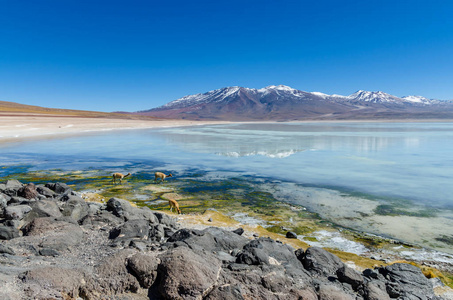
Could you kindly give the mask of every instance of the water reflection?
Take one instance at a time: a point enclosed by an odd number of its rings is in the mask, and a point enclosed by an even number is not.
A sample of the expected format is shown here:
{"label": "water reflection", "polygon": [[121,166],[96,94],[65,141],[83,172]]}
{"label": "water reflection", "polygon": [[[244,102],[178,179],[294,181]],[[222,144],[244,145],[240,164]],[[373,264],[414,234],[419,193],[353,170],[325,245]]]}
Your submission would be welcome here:
{"label": "water reflection", "polygon": [[209,153],[231,157],[238,157],[260,155],[272,158],[285,158],[297,153],[308,150],[349,151],[360,153],[378,152],[393,147],[407,147],[411,148],[418,147],[420,143],[420,137],[414,136],[414,131],[401,130],[396,132],[393,127],[386,131],[387,135],[381,135],[384,131],[380,126],[378,130],[364,130],[360,127],[355,131],[350,127],[341,127],[342,130],[332,125],[320,126],[309,126],[305,124],[295,125],[283,125],[279,124],[260,126],[256,124],[242,124],[241,126],[227,125],[212,126],[208,128],[204,127],[196,127],[189,130],[185,128],[169,128],[157,131],[157,135],[161,136],[167,143],[175,144],[189,151]]}

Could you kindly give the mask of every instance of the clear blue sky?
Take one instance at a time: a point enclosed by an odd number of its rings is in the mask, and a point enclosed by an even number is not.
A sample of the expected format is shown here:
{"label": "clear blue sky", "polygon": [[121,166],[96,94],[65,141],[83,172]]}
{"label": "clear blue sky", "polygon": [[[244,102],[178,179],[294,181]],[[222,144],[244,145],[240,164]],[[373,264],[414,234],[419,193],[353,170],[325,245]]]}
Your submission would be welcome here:
{"label": "clear blue sky", "polygon": [[215,1],[167,1],[25,0],[0,0],[0,100],[51,107],[106,111],[133,111],[153,108],[186,95],[203,92],[227,86],[241,86],[253,88],[284,84],[300,90],[348,95],[360,89],[375,91],[380,90],[397,96],[416,95],[440,99],[453,99],[453,1],[384,0],[328,1],[243,0]]}

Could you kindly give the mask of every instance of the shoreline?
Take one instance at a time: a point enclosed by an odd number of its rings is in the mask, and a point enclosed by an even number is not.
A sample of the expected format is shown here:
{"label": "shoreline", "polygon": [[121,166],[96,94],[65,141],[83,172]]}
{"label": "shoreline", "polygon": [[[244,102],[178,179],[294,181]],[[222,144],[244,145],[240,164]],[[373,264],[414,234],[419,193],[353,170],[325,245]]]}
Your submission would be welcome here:
{"label": "shoreline", "polygon": [[54,115],[33,113],[5,112],[0,112],[0,143],[19,142],[24,140],[35,139],[57,138],[66,136],[117,130],[146,129],[168,127],[198,126],[200,125],[254,123],[356,123],[360,122],[367,123],[438,123],[453,122],[453,120],[432,119],[428,120],[407,119],[399,120],[296,120],[282,122],[278,121],[223,121],[205,120],[201,121],[191,120],[165,119],[148,120],[142,119],[129,119],[79,116],[73,115]]}
{"label": "shoreline", "polygon": [[16,113],[12,115],[9,113],[0,112],[0,143],[20,142],[25,140],[36,139],[57,138],[66,136],[117,130],[146,129],[168,127],[195,126],[213,124],[221,124],[232,123],[225,121],[202,121],[180,120],[142,120],[101,118],[74,116],[53,116],[38,114],[20,114]]}

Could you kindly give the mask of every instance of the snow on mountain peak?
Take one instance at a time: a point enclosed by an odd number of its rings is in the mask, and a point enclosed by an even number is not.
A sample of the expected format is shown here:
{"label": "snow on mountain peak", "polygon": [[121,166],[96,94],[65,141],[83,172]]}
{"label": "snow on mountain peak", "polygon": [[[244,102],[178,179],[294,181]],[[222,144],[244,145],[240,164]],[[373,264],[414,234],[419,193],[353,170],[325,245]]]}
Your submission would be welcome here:
{"label": "snow on mountain peak", "polygon": [[401,98],[405,100],[405,101],[414,102],[412,103],[417,103],[430,104],[431,102],[431,100],[427,98],[422,96],[418,96],[410,95],[411,96],[406,96]]}
{"label": "snow on mountain peak", "polygon": [[355,93],[347,97],[351,100],[379,103],[377,102],[401,102],[401,98],[385,93],[381,91],[373,92],[361,90],[360,90]]}
{"label": "snow on mountain peak", "polygon": [[318,92],[311,92],[311,94],[318,96],[325,99],[326,98],[330,97],[332,96],[324,93]]}

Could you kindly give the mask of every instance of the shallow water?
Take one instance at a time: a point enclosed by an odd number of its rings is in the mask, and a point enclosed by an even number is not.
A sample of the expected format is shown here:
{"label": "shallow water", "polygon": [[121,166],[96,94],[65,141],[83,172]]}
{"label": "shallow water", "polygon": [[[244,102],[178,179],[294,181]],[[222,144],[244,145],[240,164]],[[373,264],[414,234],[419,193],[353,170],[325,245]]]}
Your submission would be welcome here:
{"label": "shallow water", "polygon": [[[204,174],[206,180],[231,176],[255,176],[274,180],[277,199],[307,206],[311,211],[324,213],[328,219],[329,215],[325,205],[331,206],[336,210],[351,210],[352,197],[400,206],[410,210],[412,204],[417,207],[417,212],[424,208],[448,210],[453,209],[453,157],[451,153],[453,146],[453,123],[266,123],[236,124],[112,132],[54,139],[0,145],[0,176],[35,170],[55,169],[72,170],[104,169],[106,174],[113,172],[149,172],[149,180],[155,170],[171,172],[178,176],[189,176]],[[322,207],[317,207],[317,197],[326,199],[326,192],[333,198]],[[397,215],[401,213],[399,209],[390,211]],[[346,225],[354,228],[354,222]],[[452,216],[446,214],[445,221]]]}

